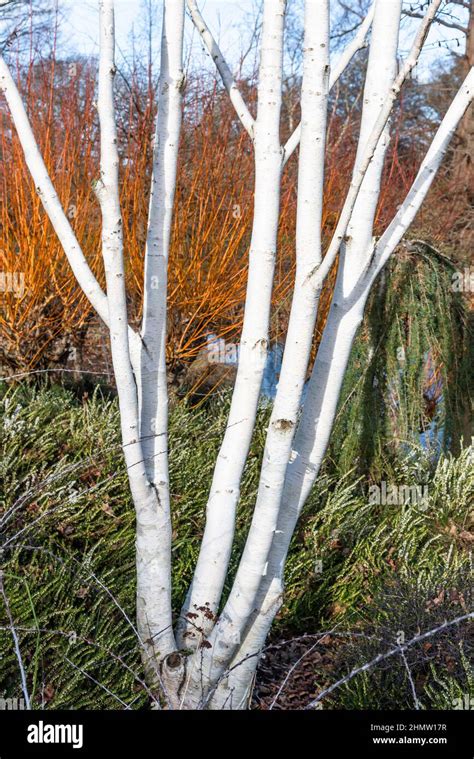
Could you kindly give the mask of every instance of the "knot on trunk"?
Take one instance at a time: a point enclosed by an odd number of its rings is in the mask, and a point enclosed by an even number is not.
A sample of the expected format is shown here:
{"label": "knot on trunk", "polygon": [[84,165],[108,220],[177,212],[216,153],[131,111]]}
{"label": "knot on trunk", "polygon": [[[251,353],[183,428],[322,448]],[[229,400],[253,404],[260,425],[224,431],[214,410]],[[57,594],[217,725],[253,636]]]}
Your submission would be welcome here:
{"label": "knot on trunk", "polygon": [[290,420],[286,419],[278,419],[273,422],[273,426],[275,430],[284,432],[293,428],[294,426],[294,422]]}
{"label": "knot on trunk", "polygon": [[165,667],[171,670],[176,670],[182,665],[183,661],[183,656],[178,652],[173,652],[166,656],[163,663]]}

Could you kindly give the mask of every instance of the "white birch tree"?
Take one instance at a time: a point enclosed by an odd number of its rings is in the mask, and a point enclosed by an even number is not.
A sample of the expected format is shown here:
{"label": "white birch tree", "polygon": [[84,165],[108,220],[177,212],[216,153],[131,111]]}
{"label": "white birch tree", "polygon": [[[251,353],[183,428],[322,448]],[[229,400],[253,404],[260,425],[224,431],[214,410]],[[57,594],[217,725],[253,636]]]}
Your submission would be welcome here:
{"label": "white birch tree", "polygon": [[[334,64],[330,60],[330,0],[305,0],[301,122],[284,146],[280,138],[286,0],[263,0],[257,114],[254,119],[195,0],[163,0],[160,78],[145,259],[143,319],[139,333],[128,325],[119,184],[119,156],[114,106],[115,44],[113,0],[99,0],[100,36],[98,107],[100,126],[100,173],[94,187],[102,214],[102,251],[106,280],[106,293],[94,277],[48,174],[17,87],[5,61],[0,58],[0,87],[7,101],[35,187],[80,286],[108,328],[120,410],[122,442],[136,518],[137,623],[146,677],[163,709],[243,709],[249,705],[258,658],[283,596],[285,560],[296,522],[319,471],[327,447],[353,342],[373,283],[409,227],[426,196],[453,135],[474,96],[474,70],[470,71],[445,115],[406,198],[401,198],[397,213],[379,239],[373,237],[374,221],[380,196],[383,164],[390,137],[390,115],[404,82],[416,64],[441,0],[432,0],[419,24],[409,55],[397,73],[402,0],[375,0],[358,32]],[[255,165],[254,206],[245,307],[239,361],[226,432],[216,461],[206,512],[206,525],[194,576],[178,619],[172,619],[171,508],[168,478],[166,347],[167,272],[182,114],[185,7],[219,72],[237,114],[253,145]],[[296,266],[292,303],[279,384],[269,423],[254,513],[234,582],[225,604],[222,597],[233,545],[240,484],[254,429],[269,340],[272,286],[277,248],[281,178],[284,166],[298,146],[297,219],[295,232]],[[369,45],[359,141],[351,183],[330,245],[323,251],[321,230],[329,91],[361,48]],[[337,277],[328,319],[302,403],[322,285],[333,266],[337,266]]]}

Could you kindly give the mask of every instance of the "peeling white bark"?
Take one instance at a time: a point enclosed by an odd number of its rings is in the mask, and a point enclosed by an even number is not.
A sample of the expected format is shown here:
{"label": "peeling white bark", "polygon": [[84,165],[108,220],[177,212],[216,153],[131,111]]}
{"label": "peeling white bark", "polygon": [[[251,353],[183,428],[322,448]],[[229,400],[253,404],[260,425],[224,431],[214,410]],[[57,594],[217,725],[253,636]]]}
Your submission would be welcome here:
{"label": "peeling white bark", "polygon": [[[367,47],[366,39],[372,24],[375,7],[375,2],[373,2],[366,16],[359,27],[356,34],[353,39],[342,52],[334,66],[331,66],[329,85],[329,90],[331,90],[347,68],[356,54],[362,49]],[[301,137],[301,124],[299,124],[289,138],[284,148],[284,165],[286,163],[299,145]]]}
{"label": "peeling white bark", "polygon": [[184,0],[164,0],[161,48],[161,61],[157,115],[145,259],[144,292],[139,390],[140,434],[147,475],[156,493],[159,507],[155,518],[154,529],[155,553],[160,566],[161,599],[157,615],[170,629],[168,649],[173,641],[171,630],[171,550],[172,530],[170,508],[168,458],[168,397],[166,355],[166,340],[167,272],[173,213],[182,111],[183,71]]}
{"label": "peeling white bark", "polygon": [[100,124],[100,176],[96,189],[102,212],[102,252],[106,277],[112,359],[119,401],[122,441],[132,496],[136,511],[137,611],[138,631],[149,655],[145,665],[152,673],[163,656],[175,648],[171,614],[171,579],[169,569],[169,557],[160,553],[162,530],[169,527],[169,514],[161,503],[156,490],[147,475],[139,430],[138,396],[130,358],[123,250],[122,220],[119,196],[119,162],[113,93],[113,84],[115,73],[114,50],[114,0],[101,0],[99,5],[100,13],[100,41],[98,111]]}
{"label": "peeling white bark", "polygon": [[[212,616],[217,612],[229,563],[233,540],[236,508],[240,491],[240,482],[248,453],[254,428],[269,339],[269,322],[278,230],[282,152],[279,134],[282,88],[283,35],[286,0],[265,0],[258,91],[258,111],[255,127],[255,180],[253,228],[250,248],[247,290],[238,368],[226,430],[216,464],[206,514],[206,525],[193,581],[182,611],[182,620],[190,612],[198,615],[191,624],[184,622],[179,640],[184,648],[199,644],[201,636],[196,633],[196,625],[206,634],[212,626]],[[209,608],[207,615],[200,612],[203,607]]]}
{"label": "peeling white bark", "polygon": [[219,651],[213,657],[211,677],[218,675],[225,666],[231,651],[235,651],[244,635],[254,605],[257,592],[267,569],[269,552],[277,525],[278,512],[285,479],[285,473],[294,434],[310,357],[320,291],[313,289],[310,279],[311,271],[321,263],[321,229],[324,181],[324,166],[329,76],[329,3],[325,0],[307,0],[305,11],[305,27],[303,75],[301,103],[301,138],[299,168],[296,237],[296,271],[293,297],[285,348],[278,386],[266,439],[256,505],[246,544],[232,590],[222,615],[225,624],[218,623],[209,640]]}

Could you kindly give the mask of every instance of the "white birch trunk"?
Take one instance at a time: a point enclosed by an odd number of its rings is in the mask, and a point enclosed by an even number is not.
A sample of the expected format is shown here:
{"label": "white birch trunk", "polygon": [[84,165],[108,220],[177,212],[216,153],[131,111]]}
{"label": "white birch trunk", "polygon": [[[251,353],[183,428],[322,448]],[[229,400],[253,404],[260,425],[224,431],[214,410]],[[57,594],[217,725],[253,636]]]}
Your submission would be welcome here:
{"label": "white birch trunk", "polygon": [[[249,387],[245,395],[248,402],[242,406],[243,395],[241,384],[249,374],[239,370],[235,385],[231,411],[225,436],[217,462],[207,507],[205,532],[193,581],[181,613],[182,621],[179,642],[182,647],[196,645],[212,628],[228,567],[234,534],[235,515],[239,494],[240,482],[252,435],[266,356],[266,343],[265,356],[254,368],[253,390]],[[229,70],[218,47],[198,11],[196,2],[187,2],[197,28],[217,65],[229,93],[234,92],[232,101],[243,124],[251,136],[255,136],[255,123],[250,122],[251,117],[240,96],[234,95],[237,91]],[[346,69],[353,57],[365,44],[365,39],[372,23],[374,10],[373,5],[355,37],[340,57],[329,81],[330,89]],[[290,138],[282,154],[282,166],[299,144],[301,134],[300,125]],[[248,291],[251,292],[251,280],[264,272],[263,265],[257,269],[257,262],[253,265],[255,251],[251,247]],[[271,308],[271,289],[263,288],[259,307],[262,313]],[[245,318],[250,321],[255,310],[247,296]],[[256,204],[254,218],[254,233],[262,227],[262,222],[256,213]],[[199,614],[192,624],[186,621],[186,616],[189,612]],[[249,407],[253,409],[250,418],[242,419],[242,411]],[[329,264],[319,279],[321,285],[330,268]],[[211,614],[203,615],[199,610],[207,605]],[[241,346],[246,338],[245,319]],[[239,453],[234,461],[232,452],[237,449]],[[224,478],[227,467],[231,477]],[[336,257],[337,249],[332,252],[332,261]],[[258,291],[258,284],[256,280],[253,289]],[[227,504],[223,512],[226,490]],[[195,628],[202,630],[198,636]],[[268,339],[268,315],[266,333]],[[253,393],[249,403],[249,392]],[[275,233],[278,224],[274,224]]]}
{"label": "white birch trunk", "polygon": [[[445,116],[405,202],[375,248],[370,240],[366,238],[372,262],[358,282],[356,277],[360,267],[358,260],[352,270],[344,247],[333,300],[322,340],[314,367],[302,418],[286,476],[284,494],[266,577],[261,586],[255,605],[257,609],[244,641],[231,665],[231,671],[226,682],[227,688],[240,703],[245,703],[246,683],[250,682],[270,622],[267,611],[282,588],[285,560],[298,517],[319,471],[331,434],[342,384],[356,333],[363,317],[364,307],[371,287],[377,275],[411,223],[427,193],[455,130],[473,97],[474,71],[471,71]],[[375,213],[376,202],[368,193],[368,202]],[[374,170],[371,177],[374,182],[379,181]],[[366,263],[368,257],[363,247],[361,251]],[[244,663],[235,667],[237,659]]]}
{"label": "white birch trunk", "polygon": [[[329,91],[342,75],[354,57],[359,51],[367,46],[366,38],[371,27],[373,21],[375,6],[375,0],[374,0],[366,16],[360,25],[352,41],[348,44],[339,57],[335,64],[331,69],[329,84]],[[284,149],[284,163],[285,165],[300,143],[301,135],[301,122],[288,139]]]}
{"label": "white birch trunk", "polygon": [[[361,125],[357,152],[355,162],[355,171],[360,167],[366,146],[377,122],[397,73],[397,54],[402,0],[376,0],[366,80],[364,90]],[[372,160],[367,170],[357,198],[347,230],[345,245],[347,262],[343,277],[343,290],[349,293],[363,268],[372,248],[373,226],[379,198],[384,161],[390,138],[389,127],[387,122],[380,138]]]}
{"label": "white birch trunk", "polygon": [[275,531],[287,464],[294,434],[310,357],[320,291],[313,288],[310,277],[311,271],[321,263],[321,230],[329,73],[329,5],[327,0],[307,0],[305,8],[305,25],[300,157],[299,164],[296,239],[296,272],[293,298],[285,348],[276,397],[274,403],[267,434],[256,505],[248,537],[232,590],[221,617],[210,638],[211,643],[216,649],[212,658],[211,680],[222,673],[230,654],[238,648],[253,609],[257,592],[268,567],[268,554]]}
{"label": "white birch trunk", "polygon": [[171,628],[171,550],[172,530],[170,508],[168,460],[168,397],[166,355],[167,268],[172,225],[182,110],[183,70],[184,0],[166,0],[164,4],[157,122],[156,126],[145,260],[144,293],[139,391],[140,435],[147,476],[155,491],[158,505],[153,523],[155,551],[160,568],[161,601],[157,610],[161,626],[169,626],[167,649],[174,644]]}
{"label": "white birch trunk", "polygon": [[[305,260],[304,277],[299,285],[297,276],[293,306],[294,332],[290,322],[279,386],[267,436],[258,497],[250,532],[231,594],[219,621],[209,640],[218,650],[212,658],[211,682],[222,674],[226,660],[219,652],[237,651],[247,631],[250,635],[247,645],[263,645],[264,637],[259,642],[257,628],[262,636],[266,628],[267,613],[258,616],[248,632],[248,620],[254,608],[276,608],[277,594],[282,593],[284,560],[277,548],[295,528],[290,510],[306,499],[308,492],[299,494],[299,488],[316,477],[329,440],[341,387],[354,338],[362,319],[366,293],[354,302],[346,303],[344,283],[348,280],[355,283],[364,258],[349,268],[347,250],[342,258],[331,309],[310,380],[302,417],[295,440],[294,461],[288,466],[306,369],[309,358],[320,289],[311,287],[311,272],[319,267],[320,259],[310,268],[310,256]],[[354,173],[360,170],[367,143],[395,76],[401,0],[388,0],[383,4],[376,0],[359,146]],[[382,137],[365,172],[353,213],[364,211],[363,232],[370,244],[387,140]],[[300,158],[300,181],[308,160],[304,146],[305,135],[304,110],[302,110],[302,124]],[[239,696],[242,690],[241,683],[248,674],[235,668],[231,686]],[[305,235],[313,228],[304,214],[301,221]],[[298,200],[308,202],[304,185],[298,188]],[[297,388],[292,387],[291,379],[295,372],[298,379]],[[292,474],[295,466],[297,472],[295,492]],[[311,15],[312,4],[307,3],[306,14]],[[305,30],[312,29],[312,25],[305,23]],[[353,230],[356,242],[358,230]],[[252,668],[250,661],[245,670]]]}
{"label": "white birch trunk", "polygon": [[167,271],[173,212],[181,122],[182,98],[184,75],[182,64],[184,25],[184,0],[166,0],[164,5],[158,107],[155,137],[145,262],[141,368],[142,376],[141,389],[141,435],[149,478],[154,483],[162,502],[169,502],[167,453],[168,401],[166,365],[166,321]]}
{"label": "white birch trunk", "polygon": [[[412,187],[392,222],[380,239],[373,253],[373,262],[345,305],[341,278],[337,283],[326,327],[312,374],[312,388],[304,407],[304,414],[295,442],[295,449],[287,471],[284,496],[272,558],[273,571],[282,577],[284,563],[296,522],[317,475],[328,444],[339,396],[353,341],[362,318],[365,302],[376,277],[408,229],[427,194],[451,139],[456,129],[473,98],[474,90],[474,68],[468,75],[445,116],[422,164]],[[347,313],[347,305],[350,311],[350,319]]]}
{"label": "white birch trunk", "polygon": [[[234,535],[235,516],[240,490],[240,482],[248,453],[255,424],[261,385],[267,354],[269,338],[269,322],[278,230],[282,152],[279,133],[280,123],[285,0],[265,0],[258,93],[258,113],[255,125],[255,180],[253,229],[249,255],[248,282],[238,368],[226,431],[217,459],[206,512],[206,525],[193,581],[182,611],[181,646],[188,648],[196,646],[213,625],[212,616],[217,612],[228,568]],[[189,612],[198,615],[190,625],[185,618]],[[205,607],[210,611],[204,615],[200,610]]]}
{"label": "white birch trunk", "polygon": [[164,511],[153,486],[147,476],[140,437],[137,389],[130,361],[123,247],[122,221],[119,197],[119,161],[113,97],[113,83],[115,74],[114,51],[114,0],[100,0],[100,47],[98,109],[100,125],[100,176],[96,190],[102,212],[102,251],[106,276],[112,358],[119,400],[122,440],[132,496],[136,510],[137,612],[138,630],[146,651],[145,664],[150,678],[157,682],[157,666],[166,654],[174,650],[175,646],[171,615],[169,557],[160,553],[161,530],[170,517]]}

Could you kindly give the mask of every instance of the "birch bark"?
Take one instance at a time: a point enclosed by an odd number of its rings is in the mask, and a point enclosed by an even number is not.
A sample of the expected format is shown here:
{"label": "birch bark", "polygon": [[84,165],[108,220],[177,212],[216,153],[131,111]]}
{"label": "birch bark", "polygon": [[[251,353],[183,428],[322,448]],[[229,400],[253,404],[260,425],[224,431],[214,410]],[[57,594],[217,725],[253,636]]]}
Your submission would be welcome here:
{"label": "birch bark", "polygon": [[[331,90],[334,85],[342,75],[358,51],[368,46],[366,40],[373,21],[375,6],[375,0],[374,0],[366,16],[359,27],[356,34],[353,39],[342,52],[332,69],[330,73],[329,90]],[[288,139],[284,149],[284,163],[285,165],[300,143],[302,127],[300,123]]]}
{"label": "birch bark", "polygon": [[[225,685],[237,702],[244,704],[249,683],[273,613],[268,611],[275,598],[275,585],[282,584],[285,560],[297,519],[317,475],[329,440],[341,387],[355,335],[362,320],[365,302],[376,277],[412,222],[429,189],[456,128],[473,99],[474,75],[473,69],[466,79],[443,120],[412,187],[393,220],[375,248],[370,244],[371,262],[359,278],[352,278],[352,290],[347,295],[347,254],[344,246],[333,300],[323,337],[312,374],[308,398],[287,472],[283,497],[269,563],[268,574],[261,586],[255,606],[254,618],[233,662]],[[235,667],[237,659],[244,663]]]}
{"label": "birch bark", "polygon": [[[240,483],[254,428],[269,339],[269,321],[278,229],[282,156],[279,131],[280,123],[283,50],[283,34],[286,0],[265,0],[264,10],[258,94],[258,112],[255,124],[255,180],[253,228],[249,254],[248,282],[238,368],[226,430],[216,463],[206,513],[206,525],[193,581],[181,613],[183,621],[179,639],[182,647],[196,647],[212,626],[219,604],[229,563],[233,540],[236,508],[240,491]],[[190,612],[198,615],[191,625],[186,615]]]}
{"label": "birch bark", "polygon": [[[267,438],[257,503],[249,535],[233,588],[220,620],[210,637],[210,642],[219,653],[214,653],[209,680],[214,681],[222,674],[230,650],[240,658],[243,653],[250,655],[249,645],[258,649],[262,646],[283,589],[283,570],[286,551],[282,557],[277,545],[291,539],[295,523],[291,517],[292,508],[307,497],[296,498],[291,477],[292,465],[304,466],[304,474],[297,479],[297,488],[303,483],[310,472],[312,485],[327,446],[341,386],[354,337],[363,315],[364,297],[344,308],[344,282],[348,279],[346,251],[341,262],[331,309],[310,380],[307,397],[295,441],[296,456],[286,472],[301,397],[302,385],[296,391],[291,386],[291,378],[296,366],[305,373],[308,361],[317,308],[319,287],[312,291],[311,275],[306,266],[303,284],[308,285],[308,300],[306,344],[295,361],[297,334],[292,334],[285,348],[288,368],[280,375],[283,380],[281,400],[276,399]],[[361,147],[356,158],[355,173],[361,170],[361,162],[365,160],[367,138],[372,132],[395,75],[401,0],[390,0],[383,5],[376,0],[371,48],[369,57],[360,140]],[[387,140],[374,141],[377,148],[372,162],[366,161],[362,168],[364,178],[360,186],[368,196],[361,201],[369,227],[368,237],[371,242],[373,218],[366,206],[369,198],[375,213]],[[254,657],[232,671],[233,675],[226,685],[239,703],[245,703],[246,681],[257,661]],[[292,316],[300,313],[304,299],[294,300]],[[304,230],[311,230],[311,222],[302,214],[301,221]],[[254,609],[262,609],[251,625],[248,621]],[[301,148],[305,137],[305,124],[302,118]],[[311,430],[306,423],[308,419],[318,421]],[[289,411],[288,417],[280,417],[280,409]],[[299,155],[301,163],[307,157],[304,153]],[[267,480],[265,469],[273,474]],[[306,12],[310,14],[311,5],[307,3]],[[305,193],[304,184],[297,195]],[[358,279],[353,267],[350,274]],[[306,445],[311,454],[305,457]],[[313,270],[320,265],[320,256]],[[306,22],[305,31],[312,28]],[[295,291],[301,290],[295,282]]]}
{"label": "birch bark", "polygon": [[[232,401],[231,415],[216,466],[207,507],[205,532],[193,581],[181,613],[182,620],[179,641],[181,646],[197,645],[200,639],[208,633],[213,625],[229,562],[234,532],[235,514],[239,494],[240,482],[252,434],[265,361],[254,369],[253,389],[248,388],[251,394],[250,405],[240,407],[253,409],[250,417],[241,419],[242,414],[237,411],[242,400],[241,381],[247,376],[242,372],[238,373]],[[227,89],[237,90],[222,55],[197,9],[197,4],[193,1],[188,4],[197,27],[209,51],[215,60]],[[346,69],[353,57],[365,44],[365,39],[372,23],[374,9],[373,5],[354,39],[343,53],[337,63],[329,84],[330,89]],[[234,105],[248,133],[255,137],[255,125],[250,122],[251,117],[243,107],[240,96]],[[282,154],[282,168],[299,143],[302,130],[299,126],[288,142]],[[262,312],[269,311],[271,303],[271,292],[263,288],[260,308]],[[257,266],[252,266],[253,258],[251,249],[249,273],[249,290],[251,277],[257,273]],[[185,620],[189,612],[198,614],[196,622],[191,624]],[[255,309],[246,306],[245,317],[249,322]],[[230,477],[225,480],[226,461],[230,458]],[[321,283],[331,268],[329,264],[319,279]],[[256,232],[258,218],[254,213],[254,233]],[[240,450],[236,458],[232,459],[232,450]],[[268,316],[266,316],[266,339],[268,339]],[[207,607],[208,611],[204,616],[199,610]],[[224,513],[225,489],[228,495]],[[336,248],[332,253],[333,261],[337,253]],[[202,631],[196,636],[196,627]],[[245,336],[245,319],[242,343]],[[263,266],[257,274],[263,273]],[[259,102],[259,114],[262,109]]]}
{"label": "birch bark", "polygon": [[[356,266],[348,258],[346,244],[342,248],[340,266],[331,310],[313,371],[308,394],[309,403],[305,403],[292,458],[287,470],[283,498],[268,567],[255,602],[245,634],[226,673],[219,680],[211,701],[211,708],[246,708],[250,694],[258,656],[280,602],[285,559],[298,516],[319,470],[331,432],[343,379],[357,330],[362,320],[365,303],[376,276],[413,220],[426,195],[444,155],[448,144],[473,98],[474,69],[466,79],[443,120],[418,174],[413,186],[394,219],[375,248],[370,238],[368,252],[359,247],[367,264],[359,277],[360,261],[356,258]],[[369,181],[381,183],[377,164],[378,170],[368,174]],[[367,119],[376,117],[376,108],[368,107]],[[376,203],[369,192],[367,202],[375,211]],[[425,34],[421,29],[422,34],[415,41],[413,53]],[[389,70],[387,66],[385,86],[390,84]],[[352,228],[357,236],[358,231],[355,224]]]}
{"label": "birch bark", "polygon": [[286,343],[278,386],[266,439],[256,505],[246,544],[232,590],[220,619],[210,637],[210,642],[218,651],[214,652],[210,677],[214,679],[221,673],[232,651],[236,650],[243,635],[253,608],[257,592],[268,567],[268,554],[275,531],[286,468],[296,425],[310,356],[320,290],[313,288],[310,277],[312,270],[321,263],[321,230],[329,73],[329,3],[325,0],[307,0],[305,7],[305,27],[303,77],[301,103],[301,138],[299,164],[296,239],[296,276]]}
{"label": "birch bark", "polygon": [[[171,234],[182,112],[183,68],[184,0],[166,0],[164,4],[161,46],[161,61],[158,102],[145,259],[143,316],[141,337],[139,396],[140,418],[140,435],[147,476],[155,491],[158,505],[154,519],[155,549],[160,566],[161,601],[159,614],[171,631],[171,548],[172,532],[170,508],[168,461],[168,397],[166,355],[167,266]],[[170,632],[166,648],[175,644]]]}
{"label": "birch bark", "polygon": [[119,401],[122,441],[132,496],[136,511],[137,613],[138,630],[146,651],[144,663],[150,679],[156,683],[158,678],[157,669],[158,662],[175,647],[171,616],[169,564],[168,557],[159,553],[162,525],[170,518],[163,510],[155,489],[147,476],[139,431],[138,395],[130,359],[123,251],[122,221],[119,196],[119,162],[113,93],[113,84],[115,73],[114,50],[115,44],[113,0],[100,0],[100,44],[98,109],[100,125],[100,176],[96,189],[102,212],[102,251],[106,277],[112,359]]}
{"label": "birch bark", "polygon": [[[356,299],[350,294],[373,248],[372,240],[373,224],[379,195],[384,156],[388,143],[388,133],[386,127],[380,137],[373,159],[365,170],[362,184],[351,214],[351,220],[348,226],[348,237],[342,249],[334,294],[326,325],[308,386],[303,412],[294,443],[294,449],[288,467],[279,523],[272,558],[273,569],[281,575],[296,516],[300,512],[318,473],[329,439],[345,372],[356,332],[362,320],[364,307],[369,289],[368,282]],[[354,173],[361,169],[367,144],[380,115],[395,77],[401,8],[401,0],[376,0],[372,34],[364,95],[364,102],[359,143]],[[284,552],[277,547],[284,544],[287,548]]]}
{"label": "birch bark", "polygon": [[328,320],[311,378],[310,406],[305,403],[303,417],[287,472],[283,499],[271,561],[273,571],[282,576],[286,555],[297,519],[318,473],[327,445],[345,370],[347,366],[354,337],[362,319],[364,306],[371,286],[409,227],[427,194],[451,139],[474,96],[474,68],[468,75],[445,116],[422,164],[412,187],[396,215],[373,250],[371,263],[367,270],[354,285],[353,291],[345,306],[342,279],[338,280]]}

